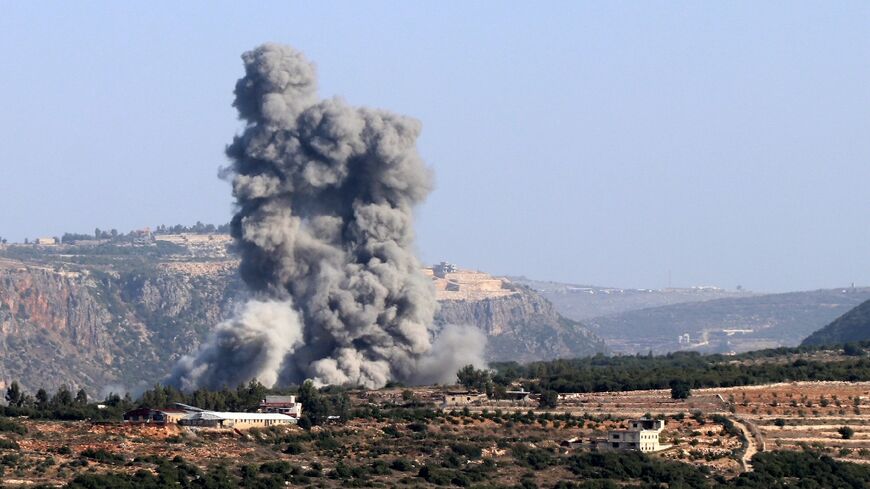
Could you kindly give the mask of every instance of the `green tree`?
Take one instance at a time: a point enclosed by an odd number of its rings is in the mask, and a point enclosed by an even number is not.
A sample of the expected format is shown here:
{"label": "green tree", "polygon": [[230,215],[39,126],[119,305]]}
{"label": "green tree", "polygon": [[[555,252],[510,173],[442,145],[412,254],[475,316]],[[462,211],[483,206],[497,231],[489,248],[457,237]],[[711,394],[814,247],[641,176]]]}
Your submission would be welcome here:
{"label": "green tree", "polygon": [[237,388],[236,395],[240,409],[252,409],[258,405],[265,397],[268,392],[268,389],[256,379],[252,379],[247,385],[241,383]]}
{"label": "green tree", "polygon": [[551,390],[545,390],[541,392],[539,403],[539,407],[546,409],[551,409],[557,407],[558,401],[558,392]]}
{"label": "green tree", "polygon": [[36,407],[41,410],[47,409],[49,401],[49,397],[47,392],[44,388],[40,388],[36,394]]}
{"label": "green tree", "polygon": [[461,368],[457,373],[457,379],[460,384],[470,390],[476,390],[480,392],[492,393],[492,376],[490,371],[483,369],[476,369],[473,365],[469,364]]}
{"label": "green tree", "polygon": [[299,401],[302,405],[304,415],[308,417],[310,421],[313,425],[318,425],[325,421],[328,415],[328,408],[327,404],[324,400],[319,391],[314,385],[313,381],[309,379],[303,382],[299,389],[297,394]]}
{"label": "green tree", "polygon": [[672,399],[688,399],[691,395],[691,390],[690,385],[688,382],[680,380],[673,380],[670,382],[671,394]]}
{"label": "green tree", "polygon": [[73,396],[67,385],[62,385],[57,391],[51,399],[50,404],[55,407],[64,407],[69,406],[73,404]]}
{"label": "green tree", "polygon": [[864,356],[864,351],[858,344],[854,343],[846,343],[844,346],[844,354],[848,356]]}
{"label": "green tree", "polygon": [[13,406],[20,407],[23,403],[24,397],[22,393],[19,385],[17,381],[13,381],[7,389],[6,395],[5,397],[7,401],[8,405]]}
{"label": "green tree", "polygon": [[82,387],[77,393],[75,399],[75,403],[82,406],[87,404],[88,402],[88,397],[86,392]]}

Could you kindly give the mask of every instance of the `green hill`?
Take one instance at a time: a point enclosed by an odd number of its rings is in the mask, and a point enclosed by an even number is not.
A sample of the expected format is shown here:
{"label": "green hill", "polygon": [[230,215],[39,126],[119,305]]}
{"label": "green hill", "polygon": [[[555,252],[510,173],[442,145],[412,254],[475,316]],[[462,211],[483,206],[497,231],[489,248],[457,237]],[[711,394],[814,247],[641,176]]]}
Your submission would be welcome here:
{"label": "green hill", "polygon": [[826,345],[839,344],[858,341],[870,340],[870,299],[839,317],[831,323],[823,328],[813,333],[802,342],[802,345]]}

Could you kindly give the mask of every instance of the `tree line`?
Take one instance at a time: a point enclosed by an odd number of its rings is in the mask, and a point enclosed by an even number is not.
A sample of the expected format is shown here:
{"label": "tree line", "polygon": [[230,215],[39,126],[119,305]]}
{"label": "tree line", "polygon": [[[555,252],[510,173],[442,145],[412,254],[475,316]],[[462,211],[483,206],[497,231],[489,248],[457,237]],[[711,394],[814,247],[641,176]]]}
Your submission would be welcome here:
{"label": "tree line", "polygon": [[767,362],[762,359],[815,351],[819,349],[805,347],[755,352],[736,356],[702,355],[696,352],[678,352],[665,355],[607,356],[602,355],[586,358],[535,362],[523,365],[513,362],[496,363],[490,366],[495,370],[495,377],[509,381],[524,380],[530,389],[538,391],[550,390],[562,393],[571,392],[595,392],[677,388],[681,392],[691,389],[709,387],[729,387],[791,381],[870,381],[870,360],[864,352],[870,344],[865,342],[846,346],[844,355],[832,360],[801,358],[786,362]]}

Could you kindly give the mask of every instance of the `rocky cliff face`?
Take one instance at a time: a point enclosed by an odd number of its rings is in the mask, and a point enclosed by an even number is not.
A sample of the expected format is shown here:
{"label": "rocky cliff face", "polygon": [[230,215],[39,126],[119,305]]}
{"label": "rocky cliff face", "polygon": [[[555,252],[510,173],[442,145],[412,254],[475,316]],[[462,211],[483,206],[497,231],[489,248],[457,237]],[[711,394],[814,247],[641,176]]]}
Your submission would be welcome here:
{"label": "rocky cliff face", "polygon": [[524,362],[547,359],[586,356],[605,351],[604,342],[588,331],[582,324],[565,318],[556,313],[552,304],[538,294],[524,287],[515,286],[516,294],[473,301],[439,300],[440,308],[435,322],[439,324],[474,324],[488,335],[487,358],[492,361],[515,361]]}
{"label": "rocky cliff face", "polygon": [[[231,314],[234,307],[244,298],[245,290],[237,273],[237,264],[232,258],[180,255],[177,248],[145,258],[127,249],[117,257],[92,251],[73,260],[71,250],[12,257],[0,255],[0,383],[18,379],[30,393],[41,387],[54,390],[61,384],[86,388],[91,395],[104,395],[108,392],[140,391],[163,379],[179,357],[195,348],[213,326]],[[478,272],[454,274],[438,292],[441,306],[436,323],[442,325],[451,323],[476,325],[489,335],[488,357],[492,360],[529,360],[587,355],[604,349],[603,343],[579,323],[562,318],[544,298],[527,288],[509,283]]]}
{"label": "rocky cliff face", "polygon": [[198,344],[210,328],[229,313],[241,291],[233,266],[218,267],[208,274],[187,273],[183,270],[161,267],[121,272],[77,267],[76,271],[58,271],[42,265],[5,261],[0,266],[0,376],[4,383],[17,379],[31,392],[42,386],[53,389],[64,383],[76,388],[85,387],[94,395],[114,391],[137,390],[159,381],[181,354]]}

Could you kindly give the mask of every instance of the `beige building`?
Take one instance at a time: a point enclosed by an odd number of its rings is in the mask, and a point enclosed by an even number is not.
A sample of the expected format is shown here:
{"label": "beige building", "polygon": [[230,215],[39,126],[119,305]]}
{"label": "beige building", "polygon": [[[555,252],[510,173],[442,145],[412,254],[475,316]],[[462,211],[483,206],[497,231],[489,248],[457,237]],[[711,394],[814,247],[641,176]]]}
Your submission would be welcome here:
{"label": "beige building", "polygon": [[626,430],[612,430],[608,432],[608,436],[606,440],[598,440],[593,443],[594,448],[601,450],[635,450],[643,452],[654,452],[669,448],[669,445],[663,445],[659,442],[661,433],[664,429],[665,424],[664,420],[656,419],[643,418],[630,421],[630,428]]}
{"label": "beige building", "polygon": [[444,399],[442,403],[443,407],[465,406],[484,403],[488,400],[486,394],[482,394],[471,392],[449,392],[444,395]]}
{"label": "beige building", "polygon": [[190,412],[178,409],[162,409],[138,408],[124,413],[123,418],[125,422],[136,423],[175,424],[182,419],[188,416]]}

